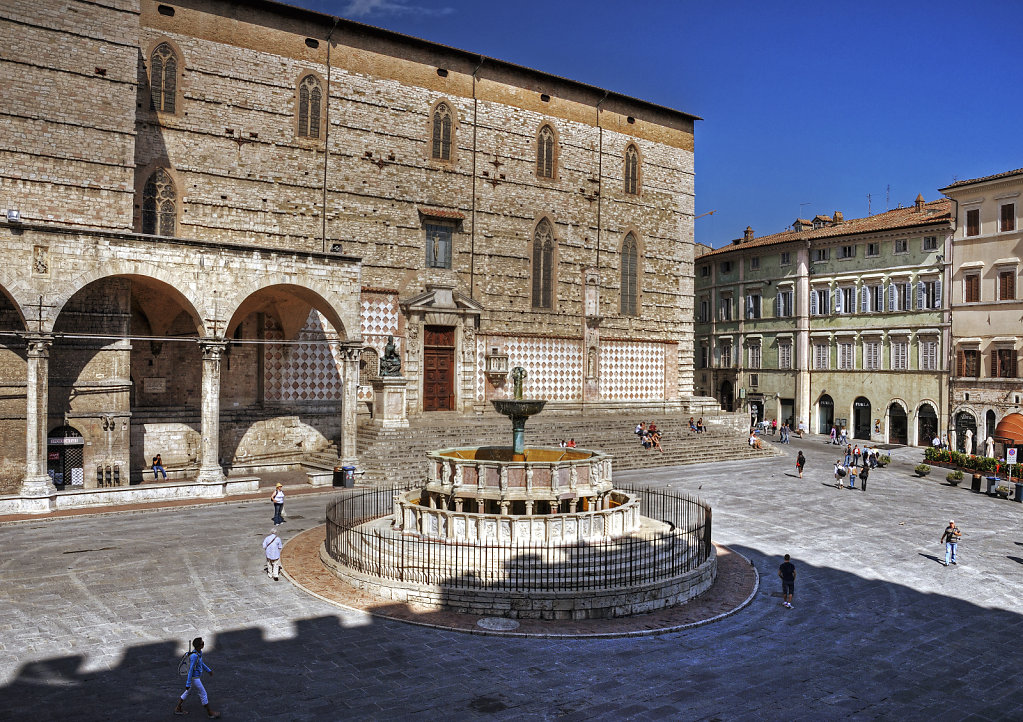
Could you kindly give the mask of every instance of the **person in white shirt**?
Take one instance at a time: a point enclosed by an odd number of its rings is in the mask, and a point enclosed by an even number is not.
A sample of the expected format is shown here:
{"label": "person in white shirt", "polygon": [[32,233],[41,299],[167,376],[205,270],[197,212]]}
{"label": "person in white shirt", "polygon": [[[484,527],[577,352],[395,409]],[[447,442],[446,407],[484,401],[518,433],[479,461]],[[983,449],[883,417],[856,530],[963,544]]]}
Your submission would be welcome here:
{"label": "person in white shirt", "polygon": [[271,497],[274,507],[274,511],[273,522],[278,525],[284,522],[282,514],[284,503],[284,494],[282,484],[276,484],[275,490]]}
{"label": "person in white shirt", "polygon": [[267,575],[275,580],[279,580],[281,565],[280,559],[283,546],[282,541],[275,528],[268,536],[264,538],[262,545],[265,551]]}

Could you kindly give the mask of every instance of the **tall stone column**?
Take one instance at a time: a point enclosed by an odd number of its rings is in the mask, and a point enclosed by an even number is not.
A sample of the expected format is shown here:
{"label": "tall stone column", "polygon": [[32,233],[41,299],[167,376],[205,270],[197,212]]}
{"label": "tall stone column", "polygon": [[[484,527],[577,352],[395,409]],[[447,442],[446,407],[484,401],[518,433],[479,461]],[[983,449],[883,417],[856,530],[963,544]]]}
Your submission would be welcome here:
{"label": "tall stone column", "polygon": [[341,420],[341,435],[339,453],[343,465],[356,465],[357,413],[357,401],[361,347],[353,345],[347,345],[341,347],[339,356],[343,367],[343,384]]}
{"label": "tall stone column", "polygon": [[26,412],[26,474],[23,480],[21,492],[23,496],[41,496],[49,494],[54,487],[47,473],[48,377],[48,360],[53,338],[50,334],[34,334],[27,337],[27,389]]}
{"label": "tall stone column", "polygon": [[805,423],[807,433],[816,433],[811,414],[813,403],[811,396],[811,354],[809,334],[810,328],[810,296],[811,290],[809,282],[809,242],[797,252],[798,272],[794,299],[797,329],[794,352],[794,361],[797,371],[795,407],[795,429],[798,430],[800,422]]}
{"label": "tall stone column", "polygon": [[200,343],[202,358],[201,429],[200,466],[197,479],[197,483],[218,483],[224,480],[223,470],[219,462],[219,410],[221,367],[221,359],[227,343],[222,340],[202,339]]}

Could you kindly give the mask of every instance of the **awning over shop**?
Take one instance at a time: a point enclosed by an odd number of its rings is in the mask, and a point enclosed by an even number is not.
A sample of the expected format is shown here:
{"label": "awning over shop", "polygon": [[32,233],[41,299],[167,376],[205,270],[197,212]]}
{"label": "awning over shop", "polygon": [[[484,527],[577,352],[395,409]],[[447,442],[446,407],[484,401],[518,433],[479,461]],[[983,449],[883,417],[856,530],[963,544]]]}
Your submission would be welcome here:
{"label": "awning over shop", "polygon": [[994,441],[1010,446],[1014,446],[1023,445],[1023,414],[1017,413],[1012,413],[1003,418],[998,424],[993,435]]}

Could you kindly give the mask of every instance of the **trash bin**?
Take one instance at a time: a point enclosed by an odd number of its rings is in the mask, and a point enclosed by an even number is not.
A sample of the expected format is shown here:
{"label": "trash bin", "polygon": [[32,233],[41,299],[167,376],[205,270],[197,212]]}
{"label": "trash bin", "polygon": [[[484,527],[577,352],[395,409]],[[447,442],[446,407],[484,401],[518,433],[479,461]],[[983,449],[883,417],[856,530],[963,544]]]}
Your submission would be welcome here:
{"label": "trash bin", "polygon": [[987,486],[987,494],[992,495],[995,493],[995,488],[997,487],[999,479],[997,476],[986,476]]}
{"label": "trash bin", "polygon": [[332,483],[333,487],[344,487],[344,476],[343,467],[335,466],[333,470]]}
{"label": "trash bin", "polygon": [[1023,483],[1018,481],[1014,483],[1014,500],[1017,502],[1023,503]]}
{"label": "trash bin", "polygon": [[354,487],[356,466],[341,466],[342,473],[343,485],[346,488],[350,488]]}
{"label": "trash bin", "polygon": [[972,474],[971,490],[979,493],[981,490],[981,486],[982,474]]}

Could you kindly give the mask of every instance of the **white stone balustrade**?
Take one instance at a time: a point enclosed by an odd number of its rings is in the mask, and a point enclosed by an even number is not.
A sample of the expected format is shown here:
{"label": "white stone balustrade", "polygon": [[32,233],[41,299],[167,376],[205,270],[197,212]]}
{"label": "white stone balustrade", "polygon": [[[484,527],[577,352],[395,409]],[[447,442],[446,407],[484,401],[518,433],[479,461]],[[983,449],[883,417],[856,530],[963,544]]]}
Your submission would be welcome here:
{"label": "white stone balustrade", "polygon": [[611,500],[615,505],[608,508],[570,513],[546,514],[522,516],[497,514],[484,514],[430,507],[420,503],[420,490],[395,495],[395,518],[398,531],[456,543],[466,542],[505,545],[569,544],[607,540],[637,531],[641,522],[639,499],[617,491],[611,493]]}

